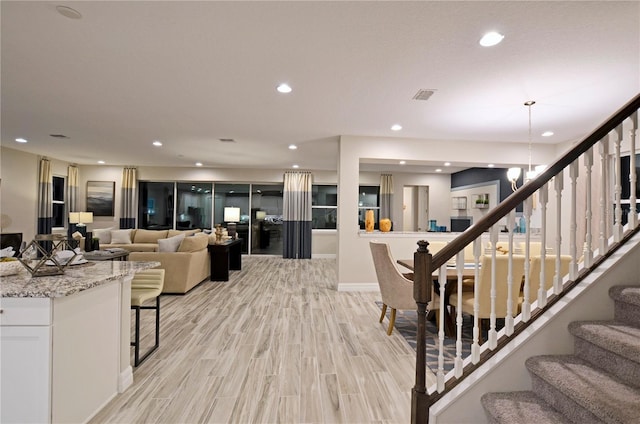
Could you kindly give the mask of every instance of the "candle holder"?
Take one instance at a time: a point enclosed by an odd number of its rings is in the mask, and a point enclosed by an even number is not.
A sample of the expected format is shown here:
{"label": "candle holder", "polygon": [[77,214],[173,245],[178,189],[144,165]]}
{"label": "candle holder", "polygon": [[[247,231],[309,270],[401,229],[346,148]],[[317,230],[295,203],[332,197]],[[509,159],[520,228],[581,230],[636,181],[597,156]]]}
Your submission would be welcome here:
{"label": "candle holder", "polygon": [[[18,254],[17,258],[20,262],[30,273],[34,277],[43,276],[62,275],[66,266],[74,260],[77,254],[64,235],[56,234],[39,234]],[[57,255],[63,251],[71,251],[74,255],[68,256]]]}

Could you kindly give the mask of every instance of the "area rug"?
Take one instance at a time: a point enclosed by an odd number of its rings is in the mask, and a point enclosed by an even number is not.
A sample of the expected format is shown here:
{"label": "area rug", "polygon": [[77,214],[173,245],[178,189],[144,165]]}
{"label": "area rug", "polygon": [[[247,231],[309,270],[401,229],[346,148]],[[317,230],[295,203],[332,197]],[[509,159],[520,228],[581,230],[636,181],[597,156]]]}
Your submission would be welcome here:
{"label": "area rug", "polygon": [[[396,313],[396,318],[394,327],[414,350],[416,349],[417,321],[417,312],[414,310],[398,310]],[[427,365],[432,372],[436,373],[438,368],[438,349],[439,343],[438,334],[438,330],[434,322],[427,321],[426,330],[426,357]],[[471,352],[472,334],[472,317],[463,315],[462,354],[462,358],[469,356]],[[453,368],[456,355],[456,339],[446,337],[444,341],[444,367],[445,373]],[[390,317],[391,308],[387,308],[386,319],[383,323],[386,326]],[[376,303],[381,310],[383,304],[376,300]]]}

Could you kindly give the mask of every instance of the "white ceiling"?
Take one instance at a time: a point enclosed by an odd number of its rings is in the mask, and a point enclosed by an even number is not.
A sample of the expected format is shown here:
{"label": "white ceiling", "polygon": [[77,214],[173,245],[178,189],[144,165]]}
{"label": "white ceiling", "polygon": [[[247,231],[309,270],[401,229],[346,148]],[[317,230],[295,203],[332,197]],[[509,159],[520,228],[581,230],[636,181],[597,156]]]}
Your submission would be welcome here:
{"label": "white ceiling", "polygon": [[[1,114],[2,145],[83,164],[95,164],[99,159],[115,165],[193,166],[198,160],[208,167],[289,168],[296,162],[301,169],[336,170],[339,135],[354,135],[449,140],[527,142],[527,111],[522,102],[533,99],[533,138],[535,143],[571,142],[585,135],[640,91],[640,2],[398,2],[186,2],[58,2],[2,1],[1,6]],[[496,48],[480,48],[478,39],[488,30],[498,30],[506,37]],[[55,11],[60,3],[81,12],[82,20],[67,19]],[[426,103],[411,99],[420,88],[437,90]],[[288,82],[294,90],[285,96],[274,90],[279,82]],[[554,137],[540,138],[543,130],[554,130]],[[389,128],[399,122],[404,129],[396,133]],[[164,147],[153,148],[152,140],[162,140]],[[28,138],[28,144],[14,143],[16,137]],[[236,143],[220,143],[219,138],[234,138]],[[59,140],[49,134],[64,134],[70,138]],[[300,146],[293,152],[286,148],[291,142]]]}

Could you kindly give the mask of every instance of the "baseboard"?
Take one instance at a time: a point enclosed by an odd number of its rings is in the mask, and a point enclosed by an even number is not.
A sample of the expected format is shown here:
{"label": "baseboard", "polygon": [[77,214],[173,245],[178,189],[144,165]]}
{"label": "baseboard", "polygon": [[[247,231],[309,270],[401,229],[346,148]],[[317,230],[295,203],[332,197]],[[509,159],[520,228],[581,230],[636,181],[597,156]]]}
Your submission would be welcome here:
{"label": "baseboard", "polygon": [[379,287],[378,283],[338,283],[338,291],[353,292],[360,291],[375,292],[379,292]]}
{"label": "baseboard", "polygon": [[129,365],[126,369],[121,372],[118,381],[118,391],[119,393],[123,393],[127,388],[133,384],[133,376],[132,367]]}
{"label": "baseboard", "polygon": [[336,254],[312,254],[312,259],[336,259]]}

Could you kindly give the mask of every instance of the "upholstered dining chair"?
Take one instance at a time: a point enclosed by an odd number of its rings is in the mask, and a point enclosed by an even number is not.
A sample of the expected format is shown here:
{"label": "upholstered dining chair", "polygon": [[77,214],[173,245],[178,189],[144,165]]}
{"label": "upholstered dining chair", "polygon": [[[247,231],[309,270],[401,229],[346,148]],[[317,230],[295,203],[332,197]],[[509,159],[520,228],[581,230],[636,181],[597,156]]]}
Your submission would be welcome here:
{"label": "upholstered dining chair", "polygon": [[[531,259],[529,273],[529,300],[532,304],[538,297],[538,293],[540,286],[540,277],[542,260],[540,256],[533,256]],[[556,255],[545,255],[545,290],[549,289],[553,286],[554,278],[556,271]],[[571,259],[571,255],[561,255],[560,274],[561,278],[568,274]],[[521,293],[521,304],[523,300],[523,293]]]}
{"label": "upholstered dining chair", "polygon": [[[136,272],[131,283],[131,307],[135,312],[135,320],[134,341],[130,344],[134,349],[134,366],[137,367],[153,353],[159,346],[160,318],[160,297],[163,288],[165,273],[165,269],[148,269]],[[140,313],[142,309],[155,310],[156,314],[155,325],[155,345],[140,357]],[[155,299],[155,305],[142,305],[146,302]]]}
{"label": "upholstered dining chair", "polygon": [[[396,266],[389,247],[387,243],[370,242],[370,247],[378,281],[383,305],[379,322],[382,323],[386,313],[387,307],[391,307],[391,314],[387,331],[387,335],[391,335],[394,327],[396,316],[396,310],[414,310],[418,308],[413,297],[413,282],[409,279],[405,278]],[[432,300],[428,306],[429,311],[432,304],[437,304],[435,300],[435,295],[432,295]]]}
{"label": "upholstered dining chair", "polygon": [[[479,308],[477,317],[481,320],[490,319],[491,309],[492,261],[492,256],[483,256],[478,280],[474,284],[474,291],[463,291],[461,294],[462,313],[470,315],[474,315],[474,293],[478,298]],[[497,318],[504,318],[507,314],[508,282],[508,267],[509,255],[498,254],[495,258],[496,297],[495,304],[495,313]],[[515,316],[518,312],[520,290],[523,274],[524,276],[524,256],[520,255],[513,255],[511,291],[512,309],[512,314]],[[455,316],[455,309],[458,305],[458,293],[453,293],[449,298],[449,304],[452,308],[452,316]]]}

